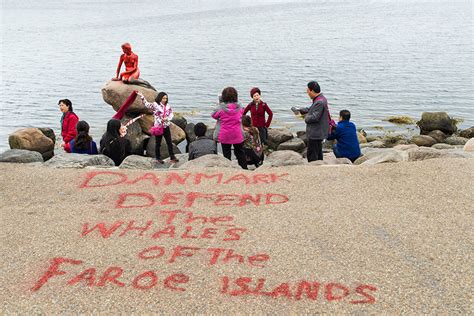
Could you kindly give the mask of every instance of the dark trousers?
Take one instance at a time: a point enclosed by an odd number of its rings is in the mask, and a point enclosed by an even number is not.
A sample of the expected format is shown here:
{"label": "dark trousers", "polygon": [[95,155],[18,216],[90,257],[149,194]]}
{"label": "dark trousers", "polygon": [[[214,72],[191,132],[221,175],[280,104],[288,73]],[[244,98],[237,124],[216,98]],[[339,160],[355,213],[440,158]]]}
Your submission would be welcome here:
{"label": "dark trousers", "polygon": [[263,126],[265,127],[258,127],[259,132],[260,140],[262,144],[267,144],[268,135],[268,131],[267,127]]}
{"label": "dark trousers", "polygon": [[249,148],[244,148],[244,152],[246,157],[247,164],[252,164],[256,167],[258,168],[263,160],[263,153],[260,157],[253,149]]}
{"label": "dark trousers", "polygon": [[244,150],[243,149],[243,142],[239,144],[225,144],[221,143],[222,149],[223,154],[225,158],[231,160],[231,151],[232,145],[234,148],[234,153],[237,159],[239,165],[244,169],[248,169]]}
{"label": "dark trousers", "polygon": [[155,149],[155,155],[156,159],[160,159],[161,161],[161,156],[160,152],[162,137],[164,136],[167,146],[170,159],[175,159],[175,156],[173,152],[173,146],[171,136],[170,127],[165,127],[164,130],[163,135],[159,135],[155,136],[155,142],[156,140]]}
{"label": "dark trousers", "polygon": [[322,141],[323,140],[319,140],[309,139],[308,141],[307,154],[307,158],[308,162],[319,160],[323,160]]}

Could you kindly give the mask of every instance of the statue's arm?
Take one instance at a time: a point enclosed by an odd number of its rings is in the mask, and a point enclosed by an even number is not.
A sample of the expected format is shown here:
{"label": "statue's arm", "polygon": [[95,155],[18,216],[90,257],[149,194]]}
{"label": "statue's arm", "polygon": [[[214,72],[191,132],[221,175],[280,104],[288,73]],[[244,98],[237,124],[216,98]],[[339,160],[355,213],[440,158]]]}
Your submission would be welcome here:
{"label": "statue's arm", "polygon": [[116,78],[119,78],[120,72],[121,67],[123,62],[123,55],[121,55],[119,61],[116,72]]}

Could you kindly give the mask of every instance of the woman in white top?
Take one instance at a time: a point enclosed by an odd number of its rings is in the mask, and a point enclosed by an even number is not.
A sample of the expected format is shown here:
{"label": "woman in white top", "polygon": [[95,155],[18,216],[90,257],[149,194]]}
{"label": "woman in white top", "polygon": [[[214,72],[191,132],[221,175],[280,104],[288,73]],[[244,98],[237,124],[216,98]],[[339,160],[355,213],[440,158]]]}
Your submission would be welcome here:
{"label": "woman in white top", "polygon": [[168,95],[164,92],[159,92],[153,103],[148,102],[142,94],[138,93],[144,105],[152,110],[154,115],[154,126],[150,129],[151,133],[155,136],[156,143],[155,148],[155,156],[158,163],[163,164],[163,160],[161,158],[160,151],[162,136],[164,136],[166,142],[171,163],[175,163],[179,161],[175,156],[173,152],[173,146],[171,136],[170,127],[171,121],[173,117],[173,113],[171,108],[168,104]]}

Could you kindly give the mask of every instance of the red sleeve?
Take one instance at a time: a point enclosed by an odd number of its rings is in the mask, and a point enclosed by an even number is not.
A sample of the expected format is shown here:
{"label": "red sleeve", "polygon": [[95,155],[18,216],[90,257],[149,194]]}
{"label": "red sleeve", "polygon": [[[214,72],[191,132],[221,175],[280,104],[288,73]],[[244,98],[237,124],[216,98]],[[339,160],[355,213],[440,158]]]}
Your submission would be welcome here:
{"label": "red sleeve", "polygon": [[243,115],[246,115],[247,112],[250,111],[251,105],[253,103],[249,103],[244,110]]}
{"label": "red sleeve", "polygon": [[71,151],[70,142],[69,142],[65,144],[64,149],[66,152],[71,153]]}
{"label": "red sleeve", "polygon": [[272,120],[273,114],[271,110],[268,106],[269,105],[265,104],[265,111],[267,112],[268,116],[268,118],[265,124],[265,125],[268,129],[270,125]]}
{"label": "red sleeve", "polygon": [[62,134],[64,143],[68,143],[77,135],[76,126],[79,119],[76,115],[71,113],[66,117],[64,122],[63,123],[63,129]]}

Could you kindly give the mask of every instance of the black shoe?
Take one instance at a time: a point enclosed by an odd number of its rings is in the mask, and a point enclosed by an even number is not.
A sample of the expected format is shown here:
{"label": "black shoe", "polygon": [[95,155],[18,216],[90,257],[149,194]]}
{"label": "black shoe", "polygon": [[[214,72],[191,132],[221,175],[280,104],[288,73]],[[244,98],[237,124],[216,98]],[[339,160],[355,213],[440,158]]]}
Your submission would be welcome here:
{"label": "black shoe", "polygon": [[156,162],[160,164],[164,164],[164,161],[160,159],[156,159]]}

